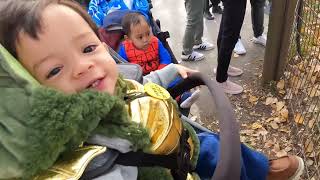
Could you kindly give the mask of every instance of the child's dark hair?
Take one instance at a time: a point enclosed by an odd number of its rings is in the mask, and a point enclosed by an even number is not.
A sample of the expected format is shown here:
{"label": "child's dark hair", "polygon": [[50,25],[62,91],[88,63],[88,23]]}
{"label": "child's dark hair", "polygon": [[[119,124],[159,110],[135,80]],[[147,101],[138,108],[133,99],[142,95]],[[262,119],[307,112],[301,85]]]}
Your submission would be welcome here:
{"label": "child's dark hair", "polygon": [[82,7],[76,2],[72,0],[2,0],[0,3],[0,42],[13,56],[17,58],[16,46],[19,40],[19,33],[23,31],[33,38],[38,40],[38,33],[41,32],[41,16],[44,9],[48,6],[53,4],[57,4],[66,6],[72,9],[78,13],[89,25],[94,31],[98,36],[98,30],[96,26],[92,21],[90,17]]}
{"label": "child's dark hair", "polygon": [[122,24],[123,32],[127,35],[129,36],[131,32],[131,25],[135,26],[136,25],[140,24],[143,20],[144,21],[149,25],[147,20],[145,16],[138,12],[131,12],[133,13],[129,13],[124,16],[122,20]]}

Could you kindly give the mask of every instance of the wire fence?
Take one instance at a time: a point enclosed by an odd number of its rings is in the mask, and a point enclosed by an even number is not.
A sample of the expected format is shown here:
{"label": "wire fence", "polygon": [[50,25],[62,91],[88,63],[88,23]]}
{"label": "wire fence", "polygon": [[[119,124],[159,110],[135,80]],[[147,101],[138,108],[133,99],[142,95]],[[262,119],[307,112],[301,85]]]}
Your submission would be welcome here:
{"label": "wire fence", "polygon": [[320,180],[320,106],[320,31],[320,0],[300,0],[295,11],[295,18],[293,31],[291,33],[290,44],[288,56],[288,61],[286,64],[284,74],[282,78],[286,83],[286,94],[285,98],[288,103],[288,107],[292,118],[291,129],[292,133],[296,135],[293,138],[295,150],[297,154],[304,158],[305,166],[305,174],[303,175],[303,179],[316,180]]}

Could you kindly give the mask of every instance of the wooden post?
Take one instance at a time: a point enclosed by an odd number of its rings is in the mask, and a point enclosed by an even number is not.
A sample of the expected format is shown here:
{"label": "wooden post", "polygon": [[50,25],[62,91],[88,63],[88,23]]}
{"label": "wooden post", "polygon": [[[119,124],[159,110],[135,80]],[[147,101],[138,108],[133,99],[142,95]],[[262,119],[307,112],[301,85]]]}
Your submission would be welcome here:
{"label": "wooden post", "polygon": [[291,32],[293,24],[295,8],[296,8],[297,0],[275,0],[277,1],[272,1],[271,14],[269,18],[269,24],[266,49],[265,54],[263,70],[262,79],[263,84],[267,83],[273,80],[278,80],[281,76],[283,72],[283,68],[287,60],[288,52],[290,41]]}

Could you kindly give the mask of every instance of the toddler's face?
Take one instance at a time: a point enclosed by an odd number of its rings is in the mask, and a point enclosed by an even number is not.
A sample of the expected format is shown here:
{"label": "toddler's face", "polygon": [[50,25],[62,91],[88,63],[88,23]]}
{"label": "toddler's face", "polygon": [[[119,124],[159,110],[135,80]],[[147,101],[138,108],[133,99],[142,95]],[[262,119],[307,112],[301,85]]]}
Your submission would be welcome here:
{"label": "toddler's face", "polygon": [[149,26],[145,20],[141,20],[141,21],[139,24],[135,25],[131,25],[131,32],[129,37],[135,46],[137,48],[143,50],[147,49],[150,43],[151,37],[150,27]]}
{"label": "toddler's face", "polygon": [[98,38],[84,19],[72,9],[62,5],[51,5],[44,10],[42,14],[42,28],[38,34],[39,39],[34,39],[22,31],[17,42],[17,53],[20,60],[24,67],[42,84],[62,91],[68,93],[75,93],[88,88],[92,88],[98,91],[106,92],[113,94],[118,75],[116,64],[108,52],[105,45]]}

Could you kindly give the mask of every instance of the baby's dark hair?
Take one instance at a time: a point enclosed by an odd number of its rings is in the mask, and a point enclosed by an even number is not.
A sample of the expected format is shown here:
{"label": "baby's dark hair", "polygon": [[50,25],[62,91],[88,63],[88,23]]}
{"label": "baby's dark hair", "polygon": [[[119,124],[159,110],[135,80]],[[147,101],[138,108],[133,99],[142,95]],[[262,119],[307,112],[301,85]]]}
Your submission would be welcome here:
{"label": "baby's dark hair", "polygon": [[38,33],[41,32],[42,25],[41,20],[41,16],[44,9],[50,5],[55,4],[63,5],[68,7],[72,9],[78,13],[89,25],[98,36],[98,29],[84,9],[76,2],[72,0],[0,0],[0,42],[14,57],[18,58],[17,55],[16,46],[19,41],[18,37],[20,32],[24,32],[34,39],[38,39]]}
{"label": "baby's dark hair", "polygon": [[143,20],[144,21],[149,25],[149,24],[145,16],[140,13],[136,12],[131,12],[133,13],[129,13],[124,16],[122,20],[122,25],[123,31],[126,35],[130,36],[131,32],[131,25],[135,26],[136,25],[140,24]]}

